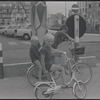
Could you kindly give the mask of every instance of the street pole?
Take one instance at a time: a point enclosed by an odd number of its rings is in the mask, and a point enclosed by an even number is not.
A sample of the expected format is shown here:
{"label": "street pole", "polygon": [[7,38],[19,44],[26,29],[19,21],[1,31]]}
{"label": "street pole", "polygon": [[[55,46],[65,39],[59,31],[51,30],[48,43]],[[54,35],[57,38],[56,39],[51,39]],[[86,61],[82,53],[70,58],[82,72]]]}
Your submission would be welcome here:
{"label": "street pole", "polygon": [[[75,48],[76,49],[79,45],[79,17],[80,16],[76,15],[74,17],[74,30],[75,42],[75,46],[74,44]],[[79,58],[79,56],[75,54],[75,60],[76,62]]]}
{"label": "street pole", "polygon": [[65,21],[66,19],[66,0],[65,2]]}

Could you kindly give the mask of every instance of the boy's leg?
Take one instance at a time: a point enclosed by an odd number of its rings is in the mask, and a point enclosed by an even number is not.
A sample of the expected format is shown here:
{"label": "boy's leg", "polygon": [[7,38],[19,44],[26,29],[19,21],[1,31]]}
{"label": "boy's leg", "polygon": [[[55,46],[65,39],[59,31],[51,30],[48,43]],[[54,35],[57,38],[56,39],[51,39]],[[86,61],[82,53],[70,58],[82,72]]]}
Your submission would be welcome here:
{"label": "boy's leg", "polygon": [[65,71],[64,67],[58,66],[60,65],[53,64],[51,68],[51,71],[61,71],[61,75],[63,83],[63,84],[67,85],[67,81]]}
{"label": "boy's leg", "polygon": [[37,60],[33,63],[38,67],[38,71],[39,81],[41,81],[42,71],[42,67],[40,63],[41,62]]}

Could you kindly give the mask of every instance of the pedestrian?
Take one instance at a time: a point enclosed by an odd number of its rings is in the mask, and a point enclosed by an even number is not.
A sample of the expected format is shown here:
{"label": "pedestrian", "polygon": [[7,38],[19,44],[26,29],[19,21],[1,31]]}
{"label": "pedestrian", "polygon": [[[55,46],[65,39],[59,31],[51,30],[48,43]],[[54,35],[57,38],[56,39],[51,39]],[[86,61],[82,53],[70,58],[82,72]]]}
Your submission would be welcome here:
{"label": "pedestrian", "polygon": [[61,54],[63,51],[56,49],[53,48],[52,45],[54,41],[54,36],[51,34],[49,34],[47,33],[44,38],[45,45],[44,43],[43,47],[40,49],[41,59],[41,64],[43,68],[43,70],[46,74],[46,69],[48,72],[52,71],[56,72],[54,71],[61,71],[61,74],[63,82],[63,86],[66,87],[67,86],[66,82],[67,84],[66,79],[65,71],[64,67],[62,67],[59,65],[53,64],[52,58],[53,56],[52,55],[56,53]]}
{"label": "pedestrian", "polygon": [[40,61],[40,57],[39,50],[41,46],[40,45],[39,40],[37,36],[33,35],[31,38],[31,44],[29,54],[32,62],[37,68],[38,66],[38,73],[39,81],[41,81],[42,69],[42,67]]}

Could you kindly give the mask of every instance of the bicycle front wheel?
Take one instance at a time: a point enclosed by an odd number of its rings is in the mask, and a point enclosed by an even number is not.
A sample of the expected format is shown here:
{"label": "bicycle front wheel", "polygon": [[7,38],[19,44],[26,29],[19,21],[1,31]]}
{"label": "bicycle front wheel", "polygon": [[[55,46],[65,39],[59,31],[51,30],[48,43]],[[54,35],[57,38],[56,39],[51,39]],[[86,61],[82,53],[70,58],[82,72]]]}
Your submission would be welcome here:
{"label": "bicycle front wheel", "polygon": [[79,99],[81,99],[85,98],[87,93],[87,89],[83,82],[78,82],[77,84],[76,82],[73,88],[73,92],[75,96]]}
{"label": "bicycle front wheel", "polygon": [[90,82],[90,81],[92,78],[93,72],[91,66],[86,63],[82,62],[83,63],[77,63],[74,67],[75,71],[74,69],[75,73],[75,75],[77,80],[80,80],[85,84],[89,82]]}
{"label": "bicycle front wheel", "polygon": [[51,98],[53,95],[53,93],[45,94],[48,88],[50,88],[50,85],[48,84],[41,84],[35,88],[35,95],[36,99],[51,99]]}
{"label": "bicycle front wheel", "polygon": [[27,77],[28,82],[34,87],[35,87],[35,83],[39,81],[38,74],[37,75],[38,71],[38,70],[35,66],[31,66],[28,70],[26,75]]}

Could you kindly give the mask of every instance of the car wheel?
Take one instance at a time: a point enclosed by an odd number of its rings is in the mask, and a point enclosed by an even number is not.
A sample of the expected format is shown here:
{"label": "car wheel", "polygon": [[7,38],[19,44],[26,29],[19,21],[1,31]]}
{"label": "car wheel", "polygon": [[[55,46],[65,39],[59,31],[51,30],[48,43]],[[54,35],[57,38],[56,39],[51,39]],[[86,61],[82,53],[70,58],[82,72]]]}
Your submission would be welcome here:
{"label": "car wheel", "polygon": [[24,34],[23,37],[25,40],[29,40],[30,38],[28,34]]}

